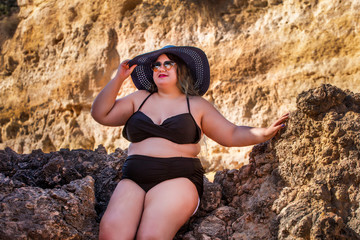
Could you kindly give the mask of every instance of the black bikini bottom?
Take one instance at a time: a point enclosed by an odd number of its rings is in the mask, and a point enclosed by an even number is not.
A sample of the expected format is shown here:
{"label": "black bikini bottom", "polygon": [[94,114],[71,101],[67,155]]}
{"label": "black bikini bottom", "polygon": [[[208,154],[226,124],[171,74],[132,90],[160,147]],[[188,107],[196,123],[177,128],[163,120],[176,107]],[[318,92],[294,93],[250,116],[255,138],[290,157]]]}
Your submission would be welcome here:
{"label": "black bikini bottom", "polygon": [[136,183],[146,192],[156,185],[166,180],[182,177],[188,178],[196,186],[198,193],[200,199],[203,192],[203,179],[204,171],[200,161],[198,158],[177,157],[165,158],[153,157],[141,155],[131,155],[127,157],[122,169],[122,179],[128,179],[132,180]]}

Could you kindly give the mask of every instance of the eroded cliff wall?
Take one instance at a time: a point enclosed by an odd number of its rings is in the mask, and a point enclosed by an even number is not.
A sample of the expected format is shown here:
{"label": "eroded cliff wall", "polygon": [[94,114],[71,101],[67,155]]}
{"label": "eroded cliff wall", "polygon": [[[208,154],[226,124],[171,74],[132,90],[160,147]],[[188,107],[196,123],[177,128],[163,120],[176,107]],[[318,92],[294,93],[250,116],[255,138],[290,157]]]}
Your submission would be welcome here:
{"label": "eroded cliff wall", "polygon": [[[46,152],[67,148],[78,148],[93,149],[101,143],[111,152],[118,147],[125,149],[128,144],[121,136],[121,129],[104,127],[96,123],[89,114],[91,104],[95,96],[110,79],[121,60],[133,57],[140,53],[157,49],[169,44],[178,45],[192,45],[202,48],[208,56],[211,69],[211,87],[205,96],[231,121],[239,125],[266,126],[276,117],[288,111],[294,110],[296,96],[304,90],[327,83],[356,92],[360,92],[360,24],[360,1],[320,0],[301,1],[261,0],[185,1],[175,0],[160,1],[152,0],[91,1],[19,0],[20,11],[19,16],[20,22],[13,37],[3,43],[1,50],[0,115],[0,149],[8,146],[20,153],[28,153],[39,147]],[[225,148],[207,139],[205,145],[204,164],[208,170],[238,167],[247,159],[250,148]],[[121,96],[135,90],[129,79],[119,94]]]}

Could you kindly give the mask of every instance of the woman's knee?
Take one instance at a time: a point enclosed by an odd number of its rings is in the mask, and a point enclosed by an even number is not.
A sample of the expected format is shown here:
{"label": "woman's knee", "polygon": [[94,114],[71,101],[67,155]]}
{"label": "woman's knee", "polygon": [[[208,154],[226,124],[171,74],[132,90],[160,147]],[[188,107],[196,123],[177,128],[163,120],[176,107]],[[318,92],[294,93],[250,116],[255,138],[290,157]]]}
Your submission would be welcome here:
{"label": "woman's knee", "polygon": [[137,233],[137,240],[159,240],[164,239],[164,233],[162,233],[159,229],[153,228],[149,228],[143,229],[145,228],[139,228],[138,232]]}
{"label": "woman's knee", "polygon": [[114,239],[117,230],[115,222],[110,219],[104,215],[102,219],[101,220],[99,228],[99,240],[105,240]]}
{"label": "woman's knee", "polygon": [[131,231],[131,227],[126,225],[126,222],[122,221],[121,222],[121,219],[112,218],[114,217],[104,215],[102,219],[101,220],[99,230],[99,240],[121,239],[126,239],[133,240],[135,236],[135,232]]}

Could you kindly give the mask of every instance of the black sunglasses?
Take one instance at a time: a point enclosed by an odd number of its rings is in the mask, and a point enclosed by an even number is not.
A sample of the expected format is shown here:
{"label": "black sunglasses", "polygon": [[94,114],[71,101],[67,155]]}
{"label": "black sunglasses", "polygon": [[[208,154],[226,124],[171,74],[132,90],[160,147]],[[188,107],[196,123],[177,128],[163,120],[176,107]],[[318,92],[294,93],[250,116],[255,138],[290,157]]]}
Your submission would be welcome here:
{"label": "black sunglasses", "polygon": [[158,72],[160,70],[161,66],[162,65],[163,65],[166,70],[169,71],[176,63],[173,61],[165,61],[163,64],[161,62],[157,62],[153,63],[151,67],[154,72]]}

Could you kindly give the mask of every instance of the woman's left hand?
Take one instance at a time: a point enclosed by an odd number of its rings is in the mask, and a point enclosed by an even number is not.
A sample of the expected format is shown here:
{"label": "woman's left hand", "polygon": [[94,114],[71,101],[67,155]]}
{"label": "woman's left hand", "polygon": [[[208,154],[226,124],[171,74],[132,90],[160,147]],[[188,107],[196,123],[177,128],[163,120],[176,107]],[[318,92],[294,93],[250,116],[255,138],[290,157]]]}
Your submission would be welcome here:
{"label": "woman's left hand", "polygon": [[265,129],[264,134],[264,136],[267,140],[275,136],[279,130],[285,126],[284,122],[289,118],[289,113],[286,114],[282,116],[273,123],[272,125]]}

